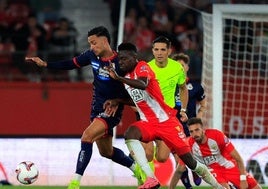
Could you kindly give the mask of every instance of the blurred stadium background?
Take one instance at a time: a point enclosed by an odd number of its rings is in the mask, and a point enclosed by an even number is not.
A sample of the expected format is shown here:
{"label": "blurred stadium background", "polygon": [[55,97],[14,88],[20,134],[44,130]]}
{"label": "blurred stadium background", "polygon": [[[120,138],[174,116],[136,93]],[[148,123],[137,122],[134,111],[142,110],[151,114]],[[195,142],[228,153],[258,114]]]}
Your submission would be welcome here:
{"label": "blurred stadium background", "polygon": [[[27,160],[35,162],[40,170],[40,177],[34,185],[39,186],[63,186],[67,184],[74,171],[77,154],[80,148],[80,135],[88,124],[88,120],[92,95],[92,76],[90,66],[76,71],[60,71],[54,72],[24,63],[23,59],[25,55],[33,56],[38,55],[47,60],[56,60],[73,57],[88,48],[87,39],[87,31],[95,26],[104,25],[109,29],[112,35],[112,45],[114,49],[121,41],[131,41],[137,45],[140,51],[140,59],[151,60],[151,40],[156,36],[162,34],[168,36],[172,41],[174,51],[183,52],[189,55],[191,59],[190,77],[201,82],[206,90],[209,106],[205,121],[209,127],[217,128],[224,131],[231,138],[244,159],[247,168],[263,186],[268,186],[268,88],[268,75],[267,71],[268,59],[268,32],[267,13],[268,7],[266,1],[234,0],[197,1],[191,0],[176,1],[142,0],[138,1],[132,0],[96,0],[92,1],[80,0],[43,0],[31,0],[0,0],[0,97],[1,101],[0,110],[1,115],[0,128],[0,180],[7,180],[14,185],[19,185],[15,178],[14,169],[19,162]],[[136,181],[128,170],[100,157],[95,146],[94,154],[81,185],[92,187],[101,186],[136,186]],[[115,146],[120,147],[127,153],[127,149],[122,138],[127,125],[136,118],[130,108],[126,108],[122,121],[117,128],[117,135],[115,139]],[[172,157],[164,164],[157,163],[156,174],[163,185],[167,185],[174,168],[174,161]],[[231,5],[250,4],[249,6],[235,8],[216,6],[215,4]],[[56,30],[63,30],[66,35],[59,39],[55,36]],[[155,18],[161,12],[160,21]]]}

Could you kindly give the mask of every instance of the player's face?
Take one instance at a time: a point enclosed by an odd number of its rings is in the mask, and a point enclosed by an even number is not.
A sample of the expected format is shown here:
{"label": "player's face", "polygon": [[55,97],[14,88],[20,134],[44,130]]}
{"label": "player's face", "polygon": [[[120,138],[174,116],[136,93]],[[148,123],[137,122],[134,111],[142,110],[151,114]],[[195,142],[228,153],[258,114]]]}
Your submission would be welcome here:
{"label": "player's face", "polygon": [[131,52],[127,51],[119,51],[118,54],[119,64],[120,68],[122,71],[129,72],[133,70],[136,64],[136,58]]}
{"label": "player's face", "polygon": [[88,42],[90,46],[90,50],[91,50],[96,54],[94,55],[102,57],[104,53],[107,40],[106,37],[102,36],[98,36],[94,35],[88,37]]}
{"label": "player's face", "polygon": [[170,50],[167,46],[167,44],[163,43],[155,43],[153,46],[152,50],[154,57],[157,60],[155,61],[161,65],[165,64],[166,63],[167,63],[168,56],[170,55],[171,49]]}
{"label": "player's face", "polygon": [[206,141],[203,140],[205,140],[204,135],[205,137],[204,132],[204,131],[202,127],[199,123],[195,123],[197,124],[193,124],[189,126],[188,127],[191,137],[195,139],[194,140],[198,143],[202,143]]}

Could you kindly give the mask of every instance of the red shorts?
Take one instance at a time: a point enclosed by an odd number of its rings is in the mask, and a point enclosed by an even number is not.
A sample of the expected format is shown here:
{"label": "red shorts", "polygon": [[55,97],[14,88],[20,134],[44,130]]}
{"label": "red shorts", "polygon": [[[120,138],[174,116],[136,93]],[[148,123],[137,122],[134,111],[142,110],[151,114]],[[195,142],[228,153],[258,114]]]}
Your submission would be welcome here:
{"label": "red shorts", "polygon": [[176,117],[172,117],[168,120],[160,123],[158,122],[152,122],[138,121],[130,125],[133,125],[137,126],[140,130],[142,134],[142,140],[143,142],[147,142],[152,141],[156,139],[160,139],[164,141],[167,146],[172,150],[170,151],[175,151],[178,155],[182,155],[190,152],[190,148],[186,141],[185,142],[186,137],[184,133],[182,125]]}
{"label": "red shorts", "polygon": [[[230,182],[236,186],[238,188],[240,188],[240,173],[238,169],[221,169],[217,170],[212,170],[211,172],[216,179],[219,183],[226,183]],[[258,184],[254,177],[251,175],[247,173],[246,177],[248,185],[248,189],[252,189],[253,188]]]}

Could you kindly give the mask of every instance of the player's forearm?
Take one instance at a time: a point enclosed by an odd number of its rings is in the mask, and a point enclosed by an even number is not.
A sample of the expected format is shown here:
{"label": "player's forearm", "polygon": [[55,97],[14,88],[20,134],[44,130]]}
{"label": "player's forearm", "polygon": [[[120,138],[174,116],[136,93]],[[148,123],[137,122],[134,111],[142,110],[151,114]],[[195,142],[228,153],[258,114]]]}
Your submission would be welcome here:
{"label": "player's forearm", "polygon": [[237,163],[238,168],[240,172],[240,175],[246,175],[246,171],[243,160],[239,153],[238,154],[237,150],[234,149],[231,153],[231,155],[235,160]]}
{"label": "player's forearm", "polygon": [[112,99],[118,103],[120,103],[126,105],[127,105],[135,107],[135,104],[131,98],[122,98],[118,99]]}
{"label": "player's forearm", "polygon": [[186,86],[186,84],[181,86],[179,91],[180,95],[181,105],[181,109],[187,109],[188,99],[188,90]]}
{"label": "player's forearm", "polygon": [[199,118],[203,118],[203,116],[206,111],[206,99],[203,99],[203,100],[199,102],[199,108],[197,113],[197,117]]}
{"label": "player's forearm", "polygon": [[123,77],[119,76],[118,78],[117,76],[117,80],[130,86],[134,88],[145,90],[147,86],[146,82],[143,81],[145,80],[139,79],[130,79]]}

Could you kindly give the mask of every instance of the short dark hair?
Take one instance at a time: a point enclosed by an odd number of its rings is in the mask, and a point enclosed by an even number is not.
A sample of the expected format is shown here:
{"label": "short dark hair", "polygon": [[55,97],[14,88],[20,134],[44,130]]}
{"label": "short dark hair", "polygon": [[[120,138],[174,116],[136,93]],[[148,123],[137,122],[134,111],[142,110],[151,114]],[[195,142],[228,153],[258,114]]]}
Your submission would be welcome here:
{"label": "short dark hair", "polygon": [[153,46],[155,43],[165,43],[169,49],[171,46],[171,42],[167,37],[163,36],[161,36],[157,37],[153,42]]}
{"label": "short dark hair", "polygon": [[203,126],[202,120],[200,118],[194,117],[192,118],[191,118],[187,121],[187,125],[189,126],[195,124],[201,124],[199,125]]}
{"label": "short dark hair", "polygon": [[173,54],[171,57],[172,59],[178,61],[179,60],[183,60],[188,66],[190,62],[190,60],[189,56],[183,53],[179,53],[177,54]]}
{"label": "short dark hair", "polygon": [[89,31],[88,32],[88,37],[94,35],[99,36],[97,37],[102,36],[103,36],[107,38],[109,43],[111,42],[111,39],[110,34],[107,28],[103,26],[98,26],[100,27],[96,27],[92,29]]}
{"label": "short dark hair", "polygon": [[123,51],[124,50],[129,51],[133,51],[131,52],[137,53],[137,49],[135,45],[131,43],[127,42],[123,42],[125,43],[121,43],[118,47],[118,51]]}

